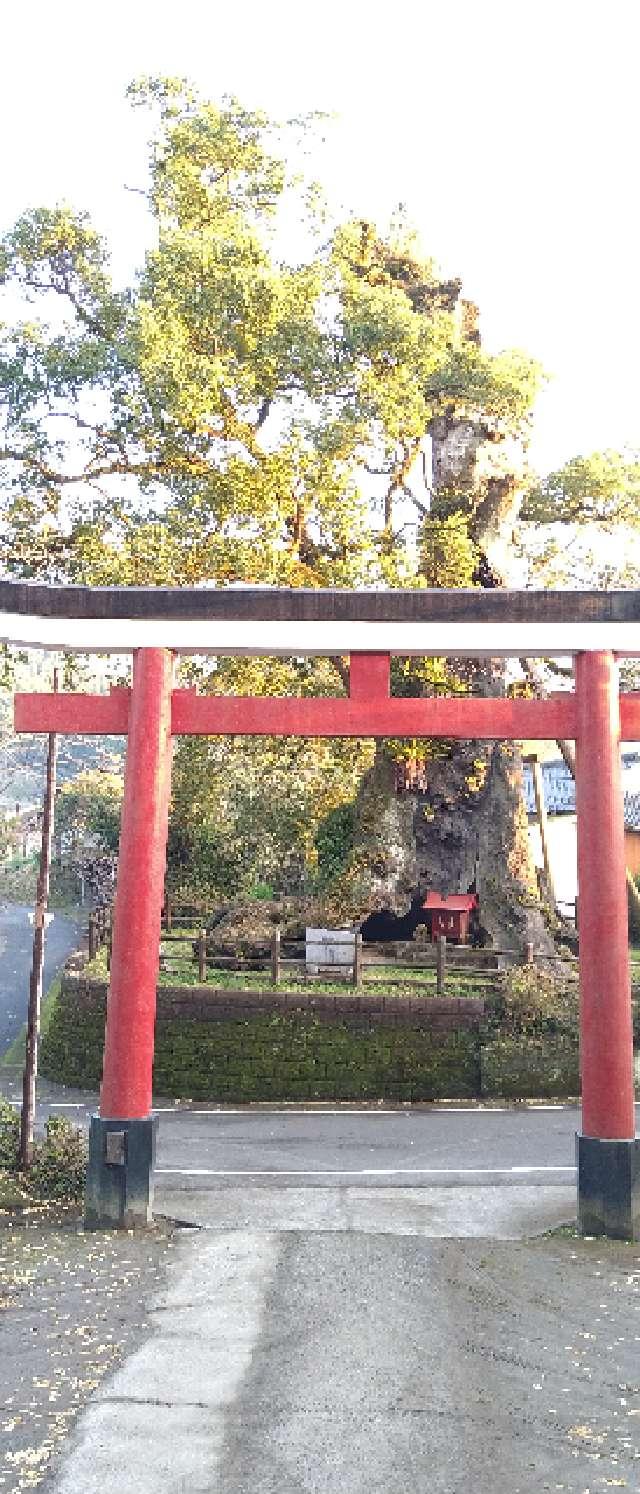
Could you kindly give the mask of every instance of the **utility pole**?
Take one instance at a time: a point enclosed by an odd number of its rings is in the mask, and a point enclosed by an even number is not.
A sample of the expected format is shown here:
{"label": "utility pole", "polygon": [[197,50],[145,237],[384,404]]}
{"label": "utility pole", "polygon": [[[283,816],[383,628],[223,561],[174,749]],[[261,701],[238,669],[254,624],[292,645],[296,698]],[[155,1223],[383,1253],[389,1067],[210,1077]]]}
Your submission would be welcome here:
{"label": "utility pole", "polygon": [[555,901],[555,892],[549,844],[548,821],[544,793],[543,778],[541,767],[536,753],[528,755],[524,760],[531,767],[537,819],[541,843],[544,872],[548,890],[553,901]]}
{"label": "utility pole", "polygon": [[[36,1089],[46,923],[49,889],[51,854],[54,820],[54,804],[56,783],[57,741],[56,733],[49,733],[48,740],[45,792],[43,811],[40,862],[37,884],[35,909],[32,962],[30,978],[25,1061],[20,1136],[20,1162],[23,1170],[27,1170],[31,1164],[33,1153]],[[53,686],[55,692],[58,688],[58,673],[55,669]]]}

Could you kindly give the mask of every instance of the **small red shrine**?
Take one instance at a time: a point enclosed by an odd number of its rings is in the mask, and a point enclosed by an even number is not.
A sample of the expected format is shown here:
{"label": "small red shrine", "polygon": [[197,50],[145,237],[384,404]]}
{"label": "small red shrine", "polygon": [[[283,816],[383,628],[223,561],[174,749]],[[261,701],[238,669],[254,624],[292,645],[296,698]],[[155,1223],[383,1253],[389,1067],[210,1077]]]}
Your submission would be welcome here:
{"label": "small red shrine", "polygon": [[431,936],[434,943],[441,934],[452,942],[463,943],[468,942],[469,924],[472,911],[478,905],[478,897],[476,893],[443,895],[436,892],[429,892],[422,907],[432,913]]}

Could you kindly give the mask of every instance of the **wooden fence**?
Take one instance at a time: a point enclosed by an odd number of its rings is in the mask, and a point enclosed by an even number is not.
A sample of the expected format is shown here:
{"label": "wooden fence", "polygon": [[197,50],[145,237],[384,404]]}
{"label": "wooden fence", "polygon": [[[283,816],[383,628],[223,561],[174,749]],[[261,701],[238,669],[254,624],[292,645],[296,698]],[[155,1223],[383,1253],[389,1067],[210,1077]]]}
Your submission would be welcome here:
{"label": "wooden fence", "polygon": [[[341,968],[329,967],[312,972],[307,968],[304,940],[283,940],[280,927],[275,926],[268,946],[263,945],[255,954],[226,954],[211,949],[211,932],[204,927],[207,913],[203,906],[175,908],[167,899],[162,919],[163,969],[169,974],[174,961],[166,946],[184,947],[198,967],[198,979],[203,984],[215,979],[215,973],[251,971],[265,973],[271,986],[276,987],[288,976],[309,985],[344,982],[359,990],[364,985],[384,984],[385,988],[423,989],[432,977],[437,995],[444,995],[448,980],[458,986],[491,984],[505,967],[523,964],[521,953],[513,949],[474,949],[468,945],[448,945],[443,935],[435,943],[421,945],[404,940],[400,949],[394,944],[364,944],[360,932],[355,935],[353,965]],[[104,904],[89,915],[89,957],[92,961],[100,948],[107,946],[107,970],[111,961],[112,908]],[[560,956],[536,950],[528,943],[523,963],[544,968],[550,962],[555,963]],[[578,960],[569,950],[563,950],[563,979],[578,979]],[[640,985],[640,950],[631,948],[632,985]],[[184,966],[184,952],[177,957]]]}
{"label": "wooden fence", "polygon": [[107,969],[110,969],[111,957],[112,933],[112,907],[108,905],[101,905],[90,913],[88,924],[88,938],[89,960],[93,961],[99,949],[106,945],[107,951]]}
{"label": "wooden fence", "polygon": [[[175,968],[175,958],[170,951],[175,947],[189,950],[191,959],[198,964],[198,981],[203,984],[223,973],[264,972],[270,986],[276,987],[289,977],[307,984],[348,984],[359,990],[366,986],[384,985],[385,989],[422,990],[433,980],[438,996],[446,994],[447,982],[462,986],[491,985],[507,963],[523,964],[516,950],[474,950],[469,946],[450,946],[442,935],[434,945],[412,947],[410,953],[381,954],[381,945],[364,945],[360,932],[355,935],[352,965],[308,968],[303,941],[284,940],[279,927],[275,926],[268,946],[264,945],[251,954],[223,953],[211,947],[210,935],[204,927],[195,935],[178,932],[175,926],[162,936],[162,969],[170,975]],[[526,950],[525,963],[533,965],[558,958],[535,951],[530,944]],[[577,961],[569,954],[567,978],[577,978]],[[184,952],[177,957],[184,964]]]}

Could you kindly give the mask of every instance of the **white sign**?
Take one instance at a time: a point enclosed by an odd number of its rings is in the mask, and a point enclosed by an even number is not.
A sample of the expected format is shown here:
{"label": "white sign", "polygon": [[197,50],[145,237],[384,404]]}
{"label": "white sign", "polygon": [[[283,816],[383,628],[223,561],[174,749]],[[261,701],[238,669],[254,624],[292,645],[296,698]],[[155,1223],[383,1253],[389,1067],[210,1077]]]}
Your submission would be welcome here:
{"label": "white sign", "polygon": [[345,968],[353,966],[355,954],[355,931],[315,928],[306,928],[306,936],[305,955],[307,968],[313,967],[318,968],[333,966]]}

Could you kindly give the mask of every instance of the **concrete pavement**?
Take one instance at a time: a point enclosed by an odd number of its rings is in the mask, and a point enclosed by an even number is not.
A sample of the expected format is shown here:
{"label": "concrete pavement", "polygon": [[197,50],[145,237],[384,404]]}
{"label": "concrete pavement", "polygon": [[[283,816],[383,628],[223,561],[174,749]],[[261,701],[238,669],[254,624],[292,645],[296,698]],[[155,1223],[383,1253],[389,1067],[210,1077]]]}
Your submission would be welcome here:
{"label": "concrete pavement", "polygon": [[[568,1228],[576,1215],[570,1151],[578,1117],[575,1107],[271,1107],[230,1109],[162,1106],[156,1209],[188,1226],[174,1234],[164,1282],[144,1304],[145,1335],[97,1391],[79,1418],[65,1458],[44,1481],[46,1494],[343,1494],[469,1494],[538,1494],[543,1489],[595,1494],[615,1486],[640,1491],[640,1248],[602,1241],[578,1241]],[[93,1100],[50,1090],[45,1105],[85,1114]]]}
{"label": "concrete pavement", "polygon": [[191,1188],[174,1189],[170,1179],[159,1179],[156,1191],[156,1210],[162,1215],[190,1225],[220,1231],[247,1229],[283,1233],[302,1231],[308,1234],[319,1232],[385,1234],[440,1239],[482,1238],[500,1240],[521,1240],[575,1221],[576,1195],[575,1186],[538,1186],[498,1185],[431,1187],[365,1187],[281,1188],[267,1185],[199,1189],[195,1179]]}
{"label": "concrete pavement", "polygon": [[[332,1225],[330,1200],[324,1225],[304,1220],[304,1200],[298,1201],[298,1228],[271,1228],[277,1215],[243,1228],[230,1217],[179,1238],[165,1284],[150,1304],[151,1337],[102,1386],[80,1419],[69,1456],[47,1489],[63,1494],[312,1494],[469,1494],[538,1494],[545,1489],[590,1494],[612,1487],[640,1489],[640,1387],[638,1379],[640,1276],[638,1247],[549,1236],[530,1241],[429,1238],[418,1228],[399,1234],[388,1211],[404,1207],[396,1190],[386,1199],[376,1192],[365,1228]],[[266,1197],[245,1197],[246,1212]],[[530,1221],[528,1199],[520,1222]]]}

